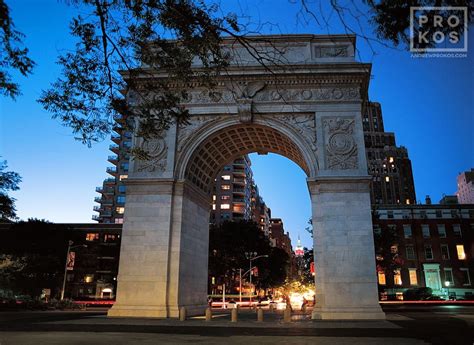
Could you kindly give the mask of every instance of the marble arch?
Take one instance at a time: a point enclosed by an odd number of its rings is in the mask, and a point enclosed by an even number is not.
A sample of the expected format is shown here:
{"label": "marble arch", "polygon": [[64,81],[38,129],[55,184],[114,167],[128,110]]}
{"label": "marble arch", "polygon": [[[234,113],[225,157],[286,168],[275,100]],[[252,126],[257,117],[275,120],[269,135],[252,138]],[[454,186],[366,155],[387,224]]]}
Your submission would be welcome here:
{"label": "marble arch", "polygon": [[354,60],[355,37],[343,35],[320,36],[310,35],[288,35],[284,36],[266,36],[264,42],[255,46],[268,54],[280,54],[287,63],[270,73],[249,55],[244,48],[229,39],[223,43],[232,56],[232,63],[225,76],[218,77],[216,90],[211,93],[196,86],[190,90],[186,106],[191,114],[189,125],[175,125],[152,139],[134,138],[133,144],[147,151],[150,157],[147,161],[131,160],[127,187],[127,197],[118,280],[117,300],[108,316],[149,317],[178,317],[180,308],[185,306],[189,315],[203,313],[206,308],[210,187],[219,168],[237,156],[251,152],[278,153],[294,161],[307,173],[308,190],[311,195],[316,275],[316,306],[313,312],[314,319],[381,319],[386,318],[378,303],[369,191],[370,178],[367,171],[361,113],[367,94],[371,66]]}

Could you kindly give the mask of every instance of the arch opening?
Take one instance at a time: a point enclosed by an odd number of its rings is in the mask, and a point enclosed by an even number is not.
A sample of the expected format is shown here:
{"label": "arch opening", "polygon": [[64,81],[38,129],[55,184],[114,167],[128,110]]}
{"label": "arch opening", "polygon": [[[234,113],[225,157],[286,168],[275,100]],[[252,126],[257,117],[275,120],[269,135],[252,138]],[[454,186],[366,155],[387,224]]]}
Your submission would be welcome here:
{"label": "arch opening", "polygon": [[230,161],[240,156],[254,152],[262,154],[271,153],[279,154],[293,161],[309,176],[310,170],[301,149],[290,137],[271,127],[256,124],[246,125],[240,124],[227,127],[214,133],[206,139],[196,148],[187,165],[185,172],[185,176],[188,180],[208,194],[211,192],[215,177],[222,168]]}

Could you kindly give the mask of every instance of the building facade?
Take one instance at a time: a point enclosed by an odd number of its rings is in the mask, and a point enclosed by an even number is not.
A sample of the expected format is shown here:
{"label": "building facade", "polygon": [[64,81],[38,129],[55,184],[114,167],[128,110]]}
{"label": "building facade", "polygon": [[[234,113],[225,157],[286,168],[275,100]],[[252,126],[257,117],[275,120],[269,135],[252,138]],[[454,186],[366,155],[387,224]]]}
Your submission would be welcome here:
{"label": "building facade", "polygon": [[430,287],[434,294],[445,298],[449,295],[456,298],[472,298],[474,293],[474,205],[438,204],[428,205],[418,205],[382,206],[374,208],[373,216],[374,232],[394,231],[397,239],[391,248],[398,266],[390,276],[386,270],[378,269],[379,290],[382,298],[387,298],[387,295],[401,299],[404,291],[419,287]]}
{"label": "building facade", "polygon": [[396,145],[395,134],[391,132],[385,132],[381,104],[374,102],[367,102],[364,108],[365,110],[362,115],[366,153],[369,174],[372,174],[371,193],[371,203],[377,205],[416,204],[416,196],[411,161],[408,156],[408,152],[405,147]]}
{"label": "building facade", "polygon": [[457,180],[457,193],[456,193],[459,203],[464,204],[474,204],[474,168],[471,168],[471,170],[462,173],[458,175]]}
{"label": "building facade", "polygon": [[224,221],[243,220],[248,220],[252,219],[252,190],[254,184],[250,158],[246,155],[236,159],[232,162],[224,167],[218,174],[215,180],[212,193],[213,193],[210,217],[210,223],[215,224],[219,224]]}

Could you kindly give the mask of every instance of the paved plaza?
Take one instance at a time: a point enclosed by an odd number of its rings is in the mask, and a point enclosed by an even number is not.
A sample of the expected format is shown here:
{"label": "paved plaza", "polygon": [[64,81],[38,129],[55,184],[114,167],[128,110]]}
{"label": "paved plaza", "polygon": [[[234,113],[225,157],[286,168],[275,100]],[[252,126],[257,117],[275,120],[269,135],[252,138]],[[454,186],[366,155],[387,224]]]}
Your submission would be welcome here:
{"label": "paved plaza", "polygon": [[238,323],[230,322],[230,311],[214,310],[212,322],[206,322],[203,316],[191,318],[183,322],[172,319],[108,318],[105,310],[93,311],[4,312],[0,314],[0,345],[84,344],[185,344],[189,343],[206,344],[244,344],[250,342],[254,344],[437,344],[473,344],[474,324],[474,306],[384,306],[387,317],[387,321],[312,321],[308,314],[294,313],[291,324],[283,322],[282,312],[266,312],[264,322],[257,322],[255,310],[240,310]]}

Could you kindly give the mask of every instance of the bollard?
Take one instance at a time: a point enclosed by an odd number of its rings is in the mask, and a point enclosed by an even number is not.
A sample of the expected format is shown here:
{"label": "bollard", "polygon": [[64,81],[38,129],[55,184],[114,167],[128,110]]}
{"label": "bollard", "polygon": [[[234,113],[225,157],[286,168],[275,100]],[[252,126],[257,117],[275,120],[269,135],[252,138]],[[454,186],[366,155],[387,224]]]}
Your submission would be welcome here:
{"label": "bollard", "polygon": [[207,309],[206,307],[205,314],[205,320],[208,321],[212,321],[212,310],[209,306]]}
{"label": "bollard", "polygon": [[264,313],[262,308],[258,308],[257,313],[257,322],[263,322],[264,318]]}
{"label": "bollard", "polygon": [[291,322],[291,307],[289,306],[288,305],[284,311],[284,317],[283,322],[287,323]]}
{"label": "bollard", "polygon": [[238,320],[238,309],[232,309],[231,312],[231,322],[237,322]]}
{"label": "bollard", "polygon": [[179,311],[179,320],[181,321],[185,321],[186,319],[186,309],[185,307],[181,307]]}
{"label": "bollard", "polygon": [[275,307],[273,303],[270,303],[269,308],[269,310],[273,313],[275,311]]}

